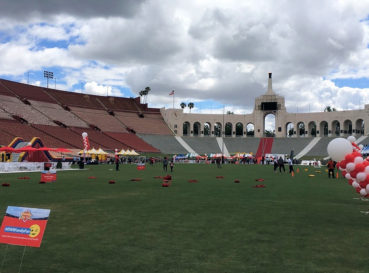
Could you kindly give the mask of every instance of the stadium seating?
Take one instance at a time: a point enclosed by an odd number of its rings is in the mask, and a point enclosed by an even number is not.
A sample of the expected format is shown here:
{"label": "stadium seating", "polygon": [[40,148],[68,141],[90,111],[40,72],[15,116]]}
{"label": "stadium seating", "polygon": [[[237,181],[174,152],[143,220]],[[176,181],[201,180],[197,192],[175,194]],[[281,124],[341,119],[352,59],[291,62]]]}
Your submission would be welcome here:
{"label": "stadium seating", "polygon": [[45,93],[42,88],[36,86],[25,84],[9,81],[5,80],[1,80],[1,83],[9,90],[13,93],[20,98],[24,98],[28,100],[34,100],[47,102],[51,103],[55,103],[55,101],[46,94]]}
{"label": "stadium seating", "polygon": [[304,156],[326,156],[328,155],[327,148],[329,142],[335,138],[333,137],[324,137],[320,139],[320,141]]}
{"label": "stadium seating", "polygon": [[182,137],[182,138],[196,153],[201,154],[220,153],[221,151],[219,146],[216,140],[216,138],[208,137],[202,137],[204,138],[198,137]]}
{"label": "stadium seating", "polygon": [[110,110],[117,111],[137,112],[139,112],[134,104],[134,103],[133,99],[126,98],[112,97],[99,97],[98,99],[102,102],[105,107]]}
{"label": "stadium seating", "polygon": [[115,112],[115,116],[129,128],[134,130],[136,133],[147,134],[171,135],[172,135],[172,133],[163,119],[146,117],[142,118],[139,117],[136,113],[120,112]]}
{"label": "stadium seating", "polygon": [[149,144],[137,136],[137,135],[129,133],[106,132],[106,134],[119,141],[122,143],[126,144],[126,147],[121,147],[124,149],[130,148],[131,150],[132,148],[138,151],[145,152],[160,152],[160,151]]}
{"label": "stadium seating", "polygon": [[179,143],[175,138],[174,136],[168,135],[161,135],[143,134],[139,134],[140,137],[145,141],[162,152],[162,153],[173,154],[187,154],[187,152]]}
{"label": "stadium seating", "polygon": [[20,100],[15,97],[0,95],[0,108],[13,115],[16,116],[20,117],[28,121],[29,123],[40,124],[52,125],[53,124],[51,120],[50,120],[44,115],[38,111],[34,109],[29,105],[24,104]]}
{"label": "stadium seating", "polygon": [[[35,128],[31,125],[23,124],[13,120],[6,120],[2,119],[1,121],[0,119],[0,127],[2,131],[5,131],[12,136],[12,139],[16,137],[22,137],[25,141],[29,141],[34,137],[39,137],[43,142],[46,146],[53,147],[69,147],[66,142],[64,142],[50,135]],[[10,143],[5,143],[8,144]]]}
{"label": "stadium seating", "polygon": [[75,107],[70,107],[71,111],[83,120],[89,124],[92,124],[96,126],[105,132],[127,132],[127,131],[124,126],[118,119],[113,116],[109,115],[106,111],[102,110],[91,109]]}
{"label": "stadium seating", "polygon": [[30,100],[32,106],[33,106],[41,111],[46,115],[52,120],[56,120],[61,122],[67,126],[84,127],[88,128],[88,124],[87,124],[79,118],[72,113],[63,109],[60,105],[53,103],[52,103],[37,101]]}
{"label": "stadium seating", "polygon": [[277,154],[290,154],[291,151],[294,151],[294,155],[296,155],[303,149],[307,146],[312,139],[312,138],[305,137],[303,138],[274,138],[273,146],[272,149],[272,153]]}
{"label": "stadium seating", "polygon": [[240,137],[234,138],[227,137],[223,139],[225,144],[226,144],[227,148],[230,153],[234,153],[241,152],[257,154],[256,153],[260,140],[260,138],[249,137],[247,138],[238,138]]}
{"label": "stadium seating", "polygon": [[83,94],[72,92],[61,91],[52,89],[44,89],[47,93],[53,97],[59,104],[64,105],[71,107],[70,106],[87,108],[104,110],[104,108],[96,99],[97,96],[91,95]]}

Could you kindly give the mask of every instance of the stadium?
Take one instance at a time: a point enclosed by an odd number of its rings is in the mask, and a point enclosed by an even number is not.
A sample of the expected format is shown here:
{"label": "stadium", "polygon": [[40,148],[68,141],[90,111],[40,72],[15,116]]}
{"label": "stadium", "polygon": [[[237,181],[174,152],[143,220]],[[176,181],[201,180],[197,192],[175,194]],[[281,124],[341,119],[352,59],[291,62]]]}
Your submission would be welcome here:
{"label": "stadium", "polygon": [[369,229],[369,76],[369,1],[272,1],[268,0],[220,1],[123,0],[119,1],[0,1],[0,273],[116,273],[287,273],[361,273],[368,272],[366,233]]}
{"label": "stadium", "polygon": [[[287,113],[283,98],[272,90],[272,74],[269,72],[267,92],[256,99],[253,113],[244,115],[231,114],[221,115],[183,113],[183,109],[161,109],[151,108],[146,104],[140,103],[140,97],[128,98],[90,95],[33,86],[0,79],[1,98],[0,103],[1,118],[0,123],[1,145],[19,149],[31,143],[32,147],[39,148],[44,146],[54,148],[61,147],[75,150],[68,157],[77,156],[81,148],[81,132],[88,133],[91,147],[106,150],[113,154],[116,149],[133,149],[141,153],[160,153],[169,155],[184,154],[200,155],[221,154],[228,157],[237,153],[248,153],[260,158],[268,154],[290,154],[292,150],[297,159],[310,158],[323,158],[327,156],[326,146],[333,137],[346,137],[353,135],[357,137],[356,144],[366,144],[368,132],[364,125],[368,120],[367,108],[360,110],[307,113]],[[48,152],[32,153],[33,160],[26,156],[6,158],[3,151],[2,161],[44,161],[51,156]],[[270,114],[275,115],[275,137],[265,137],[265,117]]]}

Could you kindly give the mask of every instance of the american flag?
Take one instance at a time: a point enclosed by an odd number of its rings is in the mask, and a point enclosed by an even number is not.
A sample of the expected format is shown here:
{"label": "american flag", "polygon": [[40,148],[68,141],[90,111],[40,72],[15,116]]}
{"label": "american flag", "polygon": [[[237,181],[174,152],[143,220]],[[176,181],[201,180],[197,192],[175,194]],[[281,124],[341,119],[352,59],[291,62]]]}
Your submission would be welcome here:
{"label": "american flag", "polygon": [[168,94],[170,95],[174,95],[175,91],[173,90]]}

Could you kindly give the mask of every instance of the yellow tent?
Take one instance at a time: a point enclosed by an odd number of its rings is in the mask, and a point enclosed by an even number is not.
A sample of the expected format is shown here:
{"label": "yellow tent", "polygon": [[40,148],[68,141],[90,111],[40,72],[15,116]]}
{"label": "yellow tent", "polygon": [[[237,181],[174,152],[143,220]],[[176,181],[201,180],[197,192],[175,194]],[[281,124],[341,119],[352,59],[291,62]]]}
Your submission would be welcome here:
{"label": "yellow tent", "polygon": [[137,155],[135,156],[139,155],[135,150],[131,150],[132,155]]}
{"label": "yellow tent", "polygon": [[123,149],[117,154],[120,155],[125,155],[126,151]]}

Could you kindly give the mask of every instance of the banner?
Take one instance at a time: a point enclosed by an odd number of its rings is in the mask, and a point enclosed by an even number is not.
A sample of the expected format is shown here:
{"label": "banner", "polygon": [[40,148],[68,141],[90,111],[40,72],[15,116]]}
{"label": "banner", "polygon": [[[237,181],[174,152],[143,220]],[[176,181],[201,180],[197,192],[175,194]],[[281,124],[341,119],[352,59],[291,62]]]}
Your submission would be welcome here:
{"label": "banner", "polygon": [[51,211],[48,209],[28,208],[22,207],[8,206],[0,230],[0,243],[15,245],[27,246],[34,247],[40,247],[50,212]]}
{"label": "banner", "polygon": [[42,171],[41,174],[41,180],[39,181],[44,182],[53,182],[57,180],[57,178],[56,171]]}

